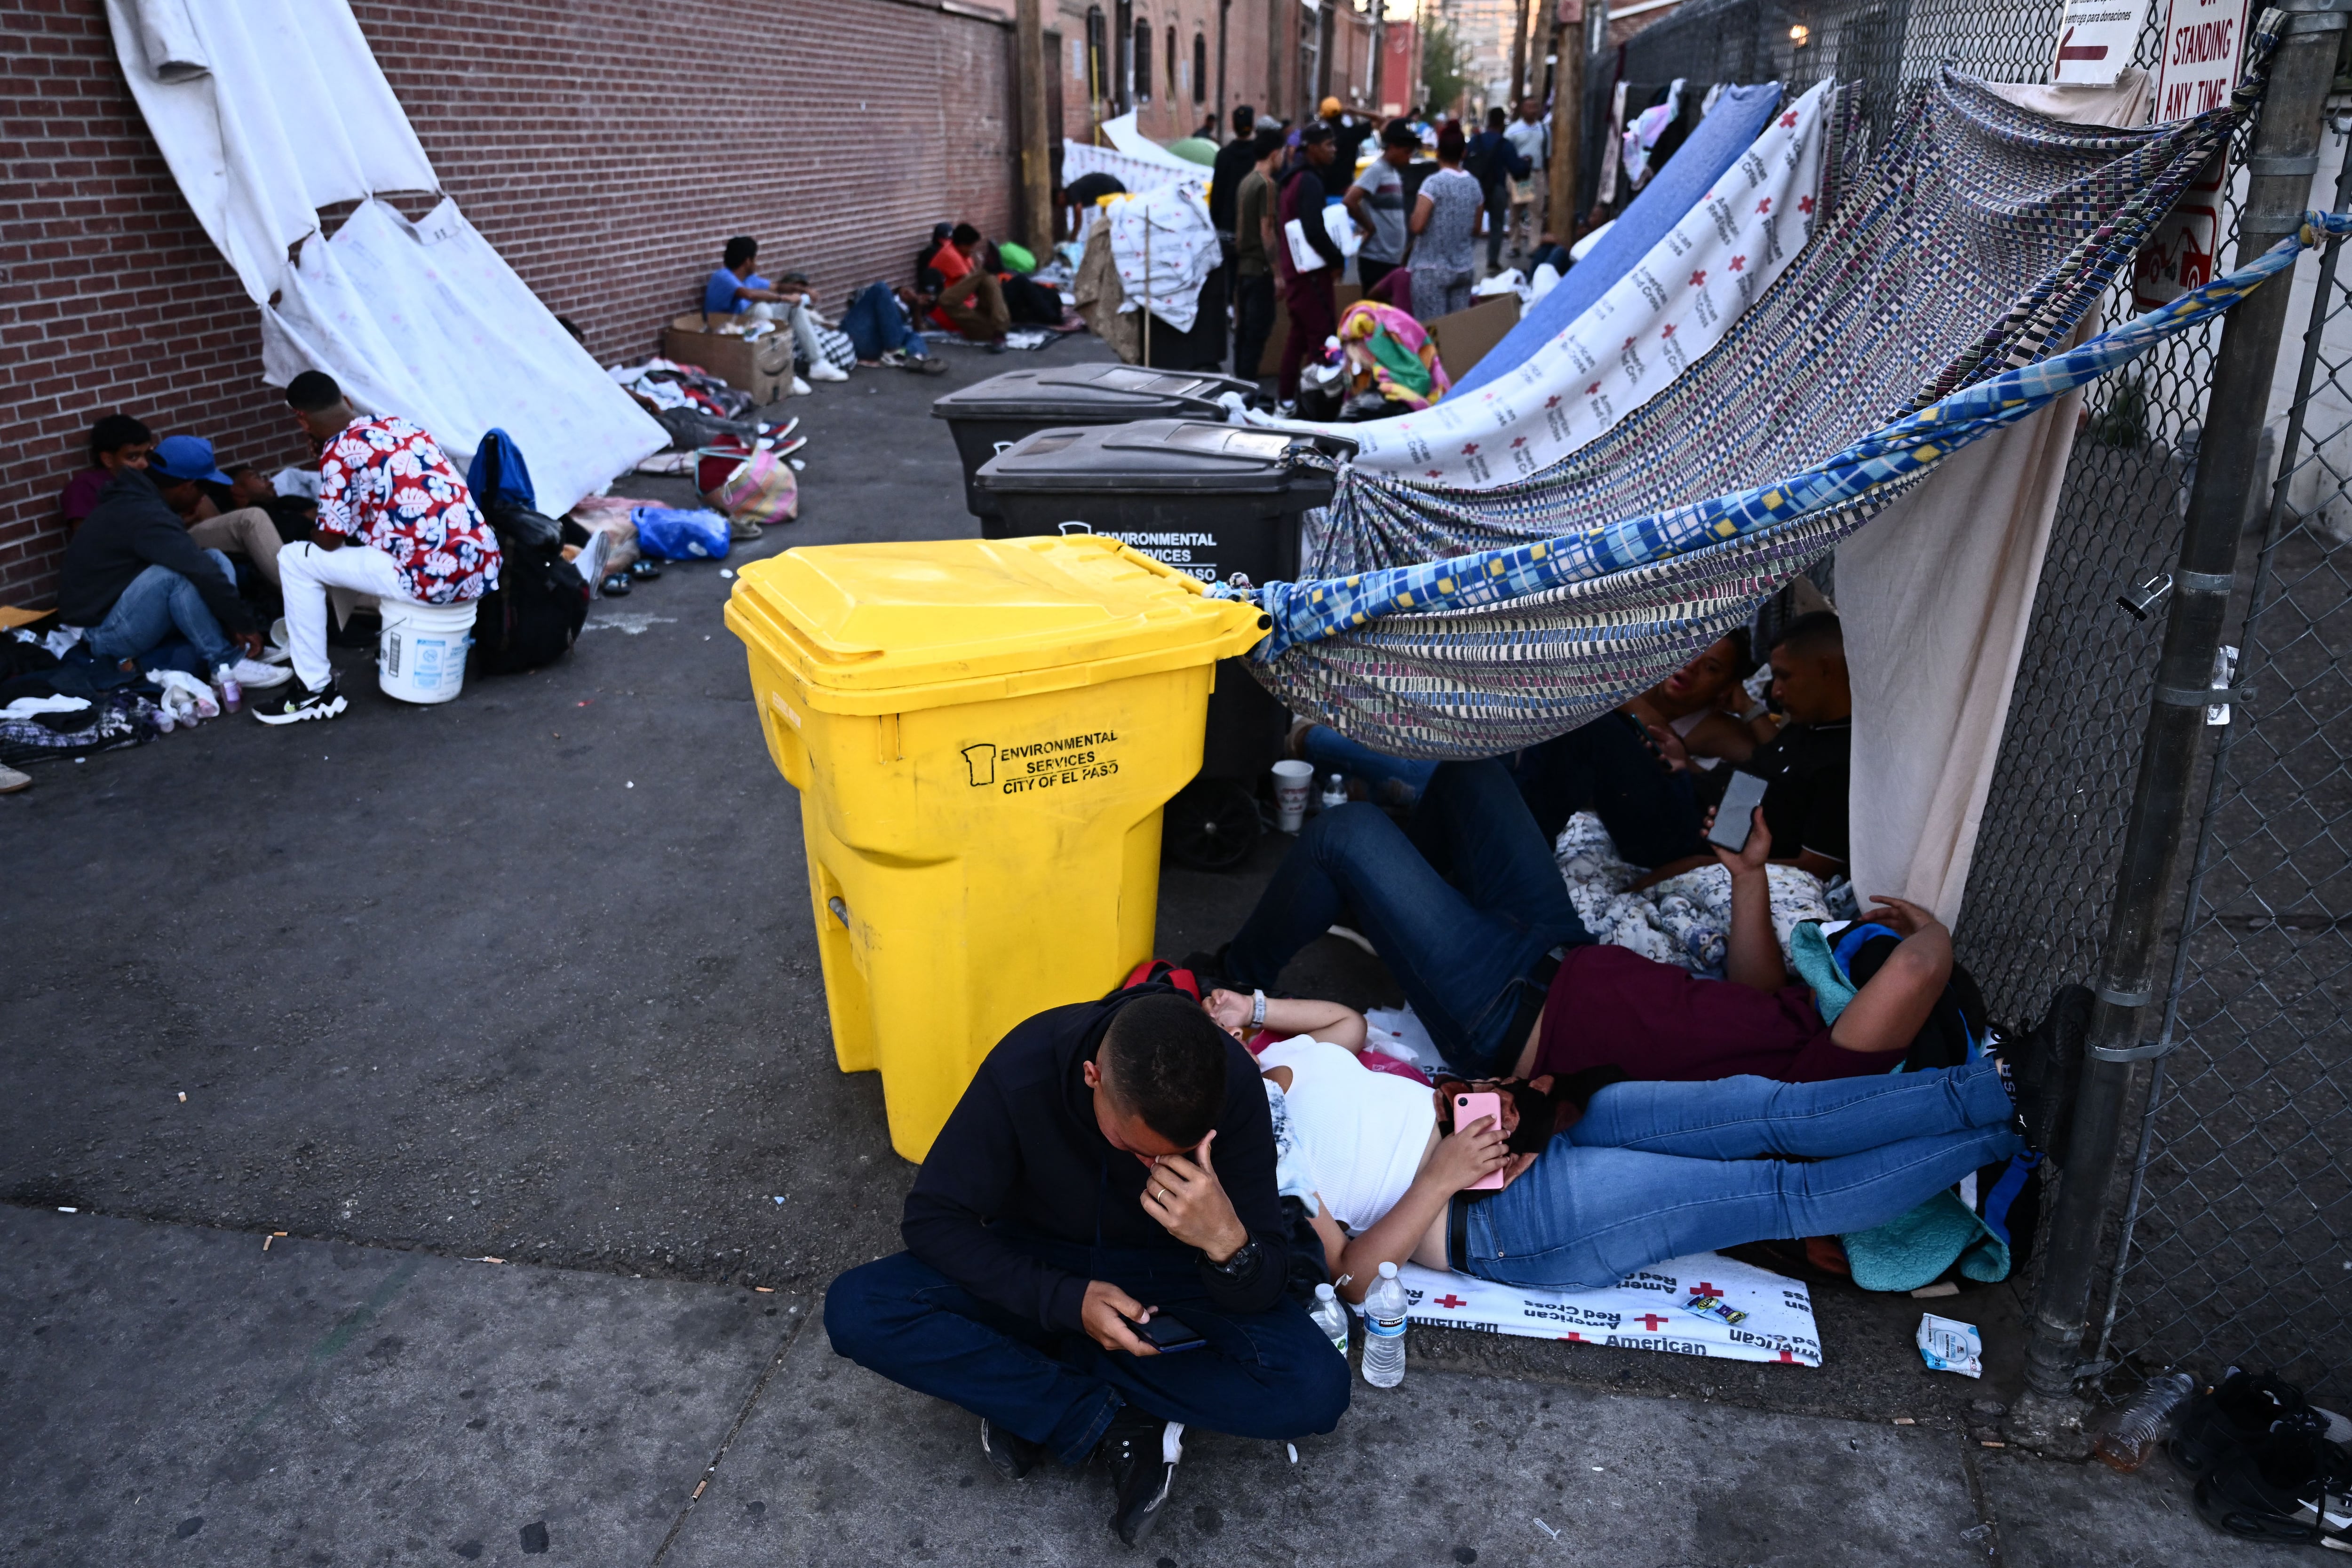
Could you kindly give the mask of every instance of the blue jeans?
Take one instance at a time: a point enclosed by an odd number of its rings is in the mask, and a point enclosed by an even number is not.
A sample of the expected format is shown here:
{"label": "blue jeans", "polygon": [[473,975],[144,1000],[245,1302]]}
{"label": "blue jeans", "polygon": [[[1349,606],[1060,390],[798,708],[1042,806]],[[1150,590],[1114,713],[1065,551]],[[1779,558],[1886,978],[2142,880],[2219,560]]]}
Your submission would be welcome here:
{"label": "blue jeans", "polygon": [[1659,1260],[1757,1240],[1841,1234],[1886,1224],[1979,1167],[2022,1153],[2022,1142],[2011,1129],[2012,1103],[1990,1058],[1950,1071],[1885,1074],[1799,1085],[1746,1075],[1706,1082],[1619,1082],[1596,1092],[1582,1121],[1556,1138],[1526,1174],[1490,1198],[1466,1203],[1455,1268],[1500,1283],[1543,1288],[1599,1288]]}
{"label": "blue jeans", "polygon": [[[140,658],[172,639],[175,633],[194,646],[207,673],[236,660],[235,649],[194,584],[183,575],[161,566],[149,566],[124,589],[104,621],[88,633],[87,641],[93,653],[110,662]],[[228,556],[215,549],[205,551],[232,585],[236,580]]]}
{"label": "blue jeans", "polygon": [[927,357],[924,340],[909,329],[889,285],[877,279],[854,297],[842,319],[841,329],[851,339],[858,360],[871,361],[890,350],[902,350],[911,357]]}
{"label": "blue jeans", "polygon": [[1439,765],[1436,761],[1391,758],[1345,737],[1328,726],[1312,725],[1305,733],[1302,745],[1307,759],[1313,763],[1319,774],[1336,772],[1363,780],[1375,800],[1407,808],[1416,803]]}
{"label": "blue jeans", "polygon": [[1521,752],[1511,769],[1547,844],[1554,842],[1572,812],[1586,810],[1596,812],[1624,861],[1647,869],[1707,852],[1700,829],[1702,818],[1688,773],[1667,772],[1635,718],[1612,711],[1569,733]]}
{"label": "blue jeans", "polygon": [[825,1329],[835,1352],[905,1386],[952,1402],[1030,1441],[1045,1445],[1065,1464],[1083,1463],[1121,1405],[1132,1405],[1157,1416],[1240,1437],[1281,1439],[1332,1430],[1349,1402],[1349,1365],[1297,1304],[1286,1297],[1265,1313],[1230,1314],[1209,1305],[1190,1255],[1093,1249],[1029,1237],[1022,1245],[1072,1272],[1113,1282],[1146,1304],[1160,1306],[1210,1342],[1202,1349],[1149,1357],[1106,1350],[1081,1332],[1051,1330],[974,1296],[905,1251],[850,1270],[834,1281],[824,1299]]}
{"label": "blue jeans", "polygon": [[1293,955],[1342,919],[1363,933],[1387,965],[1448,1063],[1472,1076],[1509,1068],[1545,996],[1533,973],[1551,948],[1593,941],[1577,915],[1546,841],[1501,763],[1488,760],[1439,764],[1414,810],[1410,836],[1376,805],[1355,801],[1310,821],[1226,952],[1226,978],[1244,988],[1271,987]]}

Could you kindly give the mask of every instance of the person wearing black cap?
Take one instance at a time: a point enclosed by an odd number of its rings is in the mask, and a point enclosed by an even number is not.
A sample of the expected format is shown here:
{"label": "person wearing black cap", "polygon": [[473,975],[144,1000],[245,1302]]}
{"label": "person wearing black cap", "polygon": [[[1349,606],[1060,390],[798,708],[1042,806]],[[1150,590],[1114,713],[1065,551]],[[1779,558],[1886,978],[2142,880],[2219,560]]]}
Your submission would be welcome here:
{"label": "person wearing black cap", "polygon": [[85,643],[94,655],[142,672],[157,664],[180,665],[166,644],[183,639],[201,659],[200,670],[222,686],[272,687],[289,678],[285,669],[258,662],[264,645],[252,613],[237,594],[232,567],[220,550],[205,550],[191,538],[179,513],[194,507],[203,483],[229,483],[214,465],[209,442],[175,435],[159,443],[145,465],[119,468],[67,547],[58,594],[58,617],[65,625],[86,628]]}
{"label": "person wearing black cap", "polygon": [[[1302,366],[1337,329],[1336,286],[1346,258],[1328,231],[1323,215],[1328,195],[1324,176],[1336,162],[1336,132],[1328,122],[1312,120],[1300,130],[1293,161],[1284,175],[1277,200],[1276,228],[1283,240],[1275,246],[1277,275],[1282,280],[1282,298],[1289,314],[1289,332],[1280,359],[1279,395],[1286,405],[1297,400]],[[1297,223],[1317,265],[1301,270],[1288,237],[1288,225]]]}

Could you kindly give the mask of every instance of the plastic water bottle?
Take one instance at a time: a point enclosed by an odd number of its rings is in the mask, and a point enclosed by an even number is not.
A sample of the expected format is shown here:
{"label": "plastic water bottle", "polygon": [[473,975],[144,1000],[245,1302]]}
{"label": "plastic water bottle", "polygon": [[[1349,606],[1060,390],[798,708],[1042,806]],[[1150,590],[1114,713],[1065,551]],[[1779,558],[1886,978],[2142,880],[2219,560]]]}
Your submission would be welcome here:
{"label": "plastic water bottle", "polygon": [[1394,1262],[1382,1262],[1379,1269],[1380,1278],[1365,1298],[1366,1336],[1361,1365],[1365,1381],[1372,1386],[1387,1388],[1398,1385],[1404,1376],[1407,1299]]}
{"label": "plastic water bottle", "polygon": [[222,708],[225,713],[235,713],[240,710],[242,698],[241,685],[236,679],[232,666],[223,665],[215,673],[215,683],[220,692]]}
{"label": "plastic water bottle", "polygon": [[1337,1298],[1334,1289],[1329,1283],[1316,1286],[1316,1302],[1308,1315],[1344,1358],[1349,1351],[1350,1335],[1348,1313]]}
{"label": "plastic water bottle", "polygon": [[1336,771],[1326,775],[1319,800],[1320,810],[1329,811],[1349,803],[1349,793],[1344,777]]}
{"label": "plastic water bottle", "polygon": [[2094,1439],[2093,1451],[2099,1459],[2118,1471],[2130,1472],[2141,1468],[2162,1442],[2179,1408],[2196,1392],[2196,1381],[2187,1374],[2173,1371],[2152,1378],[2140,1396],[2111,1415]]}

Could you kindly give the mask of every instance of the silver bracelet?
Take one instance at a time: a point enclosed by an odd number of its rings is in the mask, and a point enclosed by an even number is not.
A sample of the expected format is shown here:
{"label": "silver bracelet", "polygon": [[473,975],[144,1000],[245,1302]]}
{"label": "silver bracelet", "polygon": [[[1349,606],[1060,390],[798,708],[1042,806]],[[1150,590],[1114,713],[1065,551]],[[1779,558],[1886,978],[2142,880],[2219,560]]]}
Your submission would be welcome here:
{"label": "silver bracelet", "polygon": [[1264,1027],[1267,1008],[1267,999],[1262,989],[1254,989],[1252,1012],[1250,1021],[1252,1027]]}

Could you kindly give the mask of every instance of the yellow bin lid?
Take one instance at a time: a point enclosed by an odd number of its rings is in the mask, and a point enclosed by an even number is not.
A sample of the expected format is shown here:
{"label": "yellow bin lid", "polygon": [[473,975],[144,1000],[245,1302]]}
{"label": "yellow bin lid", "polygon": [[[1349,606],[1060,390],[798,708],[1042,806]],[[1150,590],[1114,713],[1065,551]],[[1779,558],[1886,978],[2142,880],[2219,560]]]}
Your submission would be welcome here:
{"label": "yellow bin lid", "polygon": [[797,676],[812,706],[841,715],[878,715],[1066,689],[1212,662],[1255,645],[1271,623],[1254,604],[1206,597],[1201,582],[1105,537],[1080,536],[807,547],[741,568],[725,614],[730,631]]}

